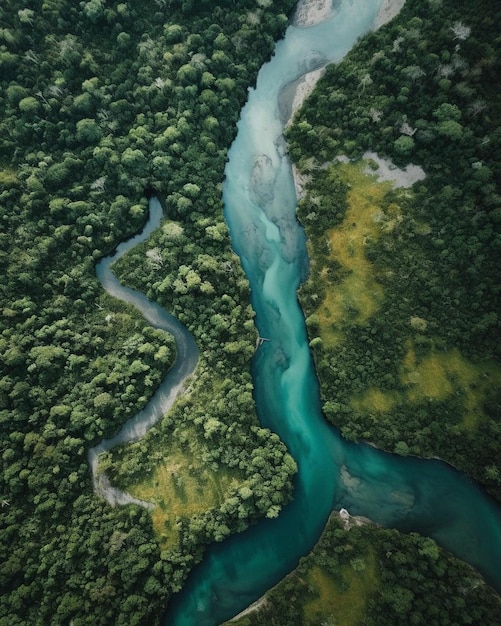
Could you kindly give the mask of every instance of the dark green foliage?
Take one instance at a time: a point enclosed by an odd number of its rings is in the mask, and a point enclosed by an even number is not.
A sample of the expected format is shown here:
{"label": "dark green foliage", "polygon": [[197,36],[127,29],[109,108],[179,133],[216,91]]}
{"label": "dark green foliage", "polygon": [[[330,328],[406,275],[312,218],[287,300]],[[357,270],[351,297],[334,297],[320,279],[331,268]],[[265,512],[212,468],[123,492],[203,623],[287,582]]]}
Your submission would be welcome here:
{"label": "dark green foliage", "polygon": [[327,169],[316,170],[312,179],[306,187],[311,193],[299,203],[298,216],[303,223],[307,223],[308,229],[317,238],[327,230],[341,222],[345,214],[347,203],[346,199],[347,185],[335,171]]}
{"label": "dark green foliage", "polygon": [[[499,596],[482,581],[472,568],[438,547],[433,540],[414,534],[404,535],[392,530],[384,530],[370,525],[354,526],[345,531],[337,517],[332,517],[323,535],[311,554],[302,559],[297,569],[286,579],[266,594],[266,601],[262,608],[236,621],[239,626],[256,625],[269,626],[287,624],[306,626],[317,624],[342,624],[339,615],[349,615],[349,599],[354,578],[360,580],[369,579],[370,593],[361,610],[354,609],[348,623],[367,626],[408,625],[457,625],[480,624],[496,626],[501,618],[501,602]],[[331,599],[328,605],[321,606],[320,614],[312,614],[307,610],[308,603],[335,589],[337,603]],[[314,569],[319,570],[330,586],[320,590],[310,575]],[[371,562],[376,563],[375,571],[366,576],[364,570],[371,569]]]}
{"label": "dark green foliage", "polygon": [[[399,372],[411,338],[419,361],[428,354],[458,350],[475,365],[501,361],[500,275],[501,146],[499,130],[501,100],[498,88],[501,16],[498,3],[487,0],[478,3],[418,0],[408,0],[398,18],[361,41],[340,64],[330,66],[288,133],[292,155],[306,171],[343,153],[356,158],[372,149],[402,167],[410,162],[423,166],[427,179],[414,185],[412,196],[396,192],[387,195],[386,204],[398,203],[402,218],[398,226],[375,241],[367,241],[366,254],[385,293],[384,303],[365,325],[345,325],[343,345],[331,353],[315,343],[315,354],[327,416],[351,439],[364,438],[392,451],[406,448],[412,454],[445,457],[484,483],[495,496],[500,497],[498,457],[501,441],[499,398],[495,388],[488,392],[480,421],[473,430],[461,426],[465,399],[456,393],[442,401],[400,402],[386,413],[354,411],[350,398],[374,386],[385,392],[404,392]],[[299,213],[311,239],[311,246],[321,263],[327,253],[322,228],[337,225],[342,201],[323,212],[320,227],[304,218],[304,205]],[[326,288],[314,271],[301,296],[308,316]],[[321,173],[310,184],[310,196],[320,192],[324,202],[327,195]],[[411,331],[409,321],[414,315],[427,321],[426,332]],[[333,185],[333,197],[339,197],[339,184]],[[318,334],[314,325],[309,327],[311,338]]]}
{"label": "dark green foliage", "polygon": [[[177,590],[202,550],[198,542],[161,561],[148,514],[135,506],[113,509],[93,497],[86,451],[103,437],[112,435],[124,421],[145,404],[176,356],[171,338],[148,327],[135,311],[105,297],[94,274],[94,262],[143,225],[147,207],[144,191],[152,188],[164,199],[168,216],[180,221],[185,234],[181,245],[158,233],[157,245],[162,245],[160,264],[138,250],[134,264],[125,258],[118,269],[136,284],[171,308],[190,311],[185,317],[213,368],[223,358],[237,385],[249,383],[248,362],[254,339],[246,282],[232,255],[221,215],[220,186],[227,152],[248,87],[282,31],[293,2],[284,0],[259,11],[259,25],[252,25],[245,15],[256,3],[144,1],[139,3],[55,0],[33,0],[26,9],[6,1],[0,9],[0,220],[1,318],[0,427],[3,466],[0,485],[2,552],[0,619],[4,624],[154,624],[173,588]],[[170,288],[172,276],[180,281]]]}

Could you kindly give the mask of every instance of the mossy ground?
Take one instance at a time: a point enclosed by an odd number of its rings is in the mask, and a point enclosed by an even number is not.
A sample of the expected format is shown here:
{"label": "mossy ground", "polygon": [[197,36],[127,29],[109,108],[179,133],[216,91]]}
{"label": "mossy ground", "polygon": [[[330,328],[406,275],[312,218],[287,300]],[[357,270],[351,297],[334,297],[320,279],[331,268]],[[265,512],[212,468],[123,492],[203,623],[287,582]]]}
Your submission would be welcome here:
{"label": "mossy ground", "polygon": [[476,365],[467,359],[456,349],[445,352],[431,351],[421,359],[417,358],[413,344],[409,340],[408,349],[400,366],[400,382],[406,387],[405,391],[384,391],[376,387],[371,387],[361,395],[352,396],[351,404],[354,410],[362,413],[383,414],[390,412],[395,406],[404,402],[415,405],[428,401],[441,401],[456,395],[460,396],[463,409],[462,419],[459,425],[461,429],[474,429],[484,417],[484,404],[493,387],[501,386],[501,367],[490,363]]}
{"label": "mossy ground", "polygon": [[317,597],[304,605],[304,616],[306,624],[341,624],[345,626],[357,626],[365,614],[368,598],[378,587],[378,577],[375,554],[369,549],[364,558],[356,558],[352,564],[342,567],[339,573],[334,577],[325,570],[317,566],[313,567],[308,573],[308,582],[309,586]]}
{"label": "mossy ground", "polygon": [[174,545],[178,539],[177,520],[190,517],[221,505],[231,490],[239,485],[240,481],[236,472],[221,468],[215,471],[203,460],[203,452],[201,447],[198,454],[195,449],[179,448],[176,441],[170,450],[165,451],[164,460],[152,473],[147,475],[143,481],[130,487],[131,495],[156,505],[152,512],[152,520],[155,533],[163,549]]}
{"label": "mossy ground", "polygon": [[[379,269],[366,257],[367,244],[391,235],[403,218],[398,201],[389,202],[387,196],[392,184],[377,181],[375,176],[368,173],[365,160],[354,163],[339,163],[331,165],[349,186],[347,211],[342,223],[325,232],[329,242],[329,261],[334,261],[339,269],[332,280],[332,274],[326,266],[317,268],[325,289],[325,297],[311,317],[316,321],[324,350],[335,352],[346,340],[345,329],[351,325],[364,326],[383,304],[385,296],[383,284],[378,278]],[[457,396],[461,399],[462,413],[457,423],[461,429],[475,429],[485,417],[483,408],[490,391],[501,384],[501,368],[491,363],[473,363],[454,348],[447,351],[435,349],[431,338],[429,351],[424,355],[417,356],[413,337],[417,331],[426,331],[426,321],[414,316],[409,322],[409,337],[406,342],[406,352],[398,368],[401,389],[389,390],[373,386],[351,398],[351,407],[359,413],[386,414],[403,402],[415,405],[430,401],[436,402]],[[410,195],[409,190],[402,190],[401,194]],[[315,254],[314,246],[310,246],[310,252]]]}
{"label": "mossy ground", "polygon": [[[211,453],[212,443],[194,426],[179,419],[179,424],[174,428],[162,422],[152,428],[144,438],[111,451],[100,463],[100,470],[107,472],[113,484],[136,498],[154,505],[151,514],[154,532],[162,551],[175,546],[179,540],[179,523],[196,515],[220,507],[229,494],[244,483],[244,473],[238,469],[231,469],[213,461]],[[180,403],[192,401],[191,411],[202,412],[208,405],[210,393],[217,398],[222,388],[222,380],[215,378],[213,387],[190,392],[190,401],[183,397]]]}
{"label": "mossy ground", "polygon": [[[316,312],[316,316],[321,328],[321,337],[326,347],[334,347],[342,341],[342,325],[348,323],[363,324],[376,312],[383,297],[382,287],[375,279],[375,273],[372,265],[365,255],[365,247],[370,239],[377,240],[383,227],[383,215],[380,208],[383,198],[390,187],[389,183],[377,183],[374,176],[369,176],[364,173],[365,164],[340,163],[334,166],[350,188],[348,192],[348,208],[343,222],[326,233],[329,241],[330,253],[329,260],[339,263],[342,278],[335,287],[327,290],[326,296]],[[320,270],[321,277],[326,277],[327,267]]]}

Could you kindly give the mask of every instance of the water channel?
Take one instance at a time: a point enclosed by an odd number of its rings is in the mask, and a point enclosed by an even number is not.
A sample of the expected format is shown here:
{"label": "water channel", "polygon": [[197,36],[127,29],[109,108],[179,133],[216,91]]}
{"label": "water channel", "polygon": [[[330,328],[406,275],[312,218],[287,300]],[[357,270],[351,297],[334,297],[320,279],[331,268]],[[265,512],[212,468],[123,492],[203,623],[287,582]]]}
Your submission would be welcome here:
{"label": "water channel", "polygon": [[109,450],[120,444],[142,438],[150,428],[169,410],[180,393],[186,380],[195,369],[198,359],[198,348],[193,337],[183,325],[158,304],[149,300],[144,294],[122,285],[111,270],[112,264],[140,243],[148,239],[153,232],[160,226],[163,216],[163,208],[156,197],[149,199],[149,213],[148,220],[142,231],[131,238],[119,244],[111,254],[101,259],[96,267],[96,273],[101,284],[109,294],[136,307],[150,324],[157,328],[167,331],[173,336],[176,345],[177,359],[148,403],[141,410],[125,423],[121,429],[111,438],[103,440],[88,452],[89,463],[91,467],[95,492],[113,505],[134,503],[149,507],[148,503],[139,500],[113,486],[106,475],[98,472],[98,458],[100,454]]}
{"label": "water channel", "polygon": [[291,169],[283,140],[283,123],[279,108],[279,96],[284,87],[318,65],[341,58],[362,34],[370,29],[379,8],[380,0],[342,0],[331,17],[315,27],[303,28],[289,27],[285,38],[277,44],[273,59],[262,67],[257,82],[241,114],[237,137],[230,151],[223,191],[225,214],[235,251],[239,256],[252,288],[252,302],[260,335],[272,339],[260,348],[253,362],[256,404],[261,423],[279,434],[300,466],[293,501],[276,520],[268,520],[213,547],[170,606],[164,620],[165,626],[213,626],[239,612],[289,572],[316,542],[332,509],[346,508],[353,514],[364,515],[385,526],[430,536],[462,558],[478,567],[493,585],[501,589],[501,509],[476,486],[444,463],[387,455],[369,446],[347,443],[325,421],[321,413],[318,386],[308,346],[303,314],[297,302],[296,289],[306,273],[307,261],[304,235],[295,218],[296,197]]}
{"label": "water channel", "polygon": [[[162,621],[167,626],[215,626],[245,608],[294,568],[300,557],[312,549],[333,509],[347,508],[352,514],[363,515],[384,526],[428,535],[465,560],[476,566],[493,586],[501,590],[501,508],[472,483],[444,463],[385,454],[367,445],[346,443],[322,416],[317,381],[309,350],[303,315],[295,293],[308,268],[304,234],[295,217],[296,198],[292,174],[283,138],[283,125],[278,102],[282,89],[318,65],[341,58],[373,24],[381,0],[341,0],[332,15],[321,24],[307,28],[290,27],[271,61],[263,66],[240,119],[237,137],[230,151],[224,186],[225,213],[233,244],[251,284],[252,302],[260,335],[272,339],[260,347],[252,363],[257,411],[261,422],[280,435],[299,465],[293,500],[275,520],[265,520],[250,529],[208,549],[202,563],[194,569],[182,591],[173,598]],[[151,322],[164,328],[164,312],[135,291],[128,295],[111,279],[109,265],[100,269],[103,285],[118,297],[133,302]],[[126,427],[131,431],[100,445],[90,453],[91,463],[100,451],[143,432],[141,415]],[[183,368],[183,351],[190,372],[196,361],[196,348],[183,334],[178,368]],[[162,386],[164,396],[179,388],[181,377]],[[173,400],[161,400],[151,413],[157,415]],[[158,213],[156,200],[149,207]]]}

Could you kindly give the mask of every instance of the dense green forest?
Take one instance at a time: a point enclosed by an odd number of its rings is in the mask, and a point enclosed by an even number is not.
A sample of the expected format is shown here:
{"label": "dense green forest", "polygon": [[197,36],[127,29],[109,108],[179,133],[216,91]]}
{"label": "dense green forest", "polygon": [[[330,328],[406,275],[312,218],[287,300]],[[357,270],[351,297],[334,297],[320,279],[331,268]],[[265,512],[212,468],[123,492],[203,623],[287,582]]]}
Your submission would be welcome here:
{"label": "dense green forest", "polygon": [[[501,399],[500,308],[501,138],[500,134],[501,102],[499,90],[501,10],[498,3],[485,0],[476,3],[427,0],[408,0],[399,16],[378,31],[366,36],[339,65],[330,65],[288,132],[290,153],[309,181],[298,214],[308,233],[312,262],[310,279],[300,293],[321,386],[325,415],[350,439],[363,439],[396,453],[441,457],[466,471],[501,499]],[[422,167],[426,176],[408,189],[393,188],[390,183],[376,183],[375,164],[360,158],[369,150],[403,168],[412,163]],[[338,161],[342,154],[351,162]]]}
{"label": "dense green forest", "polygon": [[[0,193],[2,292],[0,351],[1,355],[1,574],[0,623],[10,626],[25,624],[153,624],[203,551],[203,545],[244,527],[261,515],[275,516],[290,493],[295,464],[277,437],[259,426],[254,410],[249,363],[256,342],[247,284],[231,250],[222,212],[220,188],[226,157],[249,86],[285,28],[293,1],[238,1],[146,0],[140,3],[111,1],[28,0],[22,5],[5,1],[0,9]],[[148,326],[136,311],[106,296],[96,278],[93,264],[146,222],[148,194],[153,191],[163,200],[166,219],[154,238],[115,267],[122,280],[142,290],[180,317],[193,333],[202,354],[191,390],[160,430],[168,441],[190,442],[174,473],[180,503],[193,476],[214,487],[201,510],[175,509],[172,520],[161,519],[154,528],[150,512],[135,505],[113,508],[94,495],[86,452],[103,437],[111,435],[148,400],[176,357],[171,337]],[[171,448],[158,446],[144,458],[163,468]],[[116,481],[138,477],[138,464],[132,469],[124,463]]]}

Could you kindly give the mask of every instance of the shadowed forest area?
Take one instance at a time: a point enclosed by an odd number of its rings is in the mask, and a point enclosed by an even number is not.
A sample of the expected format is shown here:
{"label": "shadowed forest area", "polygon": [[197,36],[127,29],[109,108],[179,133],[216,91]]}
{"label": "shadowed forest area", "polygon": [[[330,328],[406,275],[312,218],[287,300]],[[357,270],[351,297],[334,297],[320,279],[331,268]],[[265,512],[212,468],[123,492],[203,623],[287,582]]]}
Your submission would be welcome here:
{"label": "shadowed forest area", "polygon": [[[0,11],[0,198],[2,275],[0,409],[3,471],[1,477],[1,622],[7,624],[153,624],[203,551],[203,546],[251,523],[261,515],[276,515],[290,494],[295,465],[276,436],[259,427],[253,403],[249,363],[256,341],[247,283],[232,251],[222,213],[220,188],[227,153],[248,88],[284,30],[293,2],[202,2],[157,0],[142,2],[35,0],[24,3],[4,2]],[[115,267],[122,281],[137,287],[182,319],[196,337],[201,356],[192,390],[161,430],[169,445],[144,454],[145,462],[157,465],[151,482],[168,481],[174,468],[181,503],[189,496],[195,476],[203,476],[204,500],[198,510],[175,507],[160,530],[146,509],[134,505],[114,508],[94,496],[86,451],[114,431],[146,403],[177,356],[171,337],[150,327],[135,310],[105,295],[95,276],[94,262],[143,226],[147,213],[147,195],[154,191],[163,201],[166,220],[153,239]],[[137,459],[122,468],[121,481],[133,476],[148,477]],[[183,449],[166,461],[175,441]]]}

